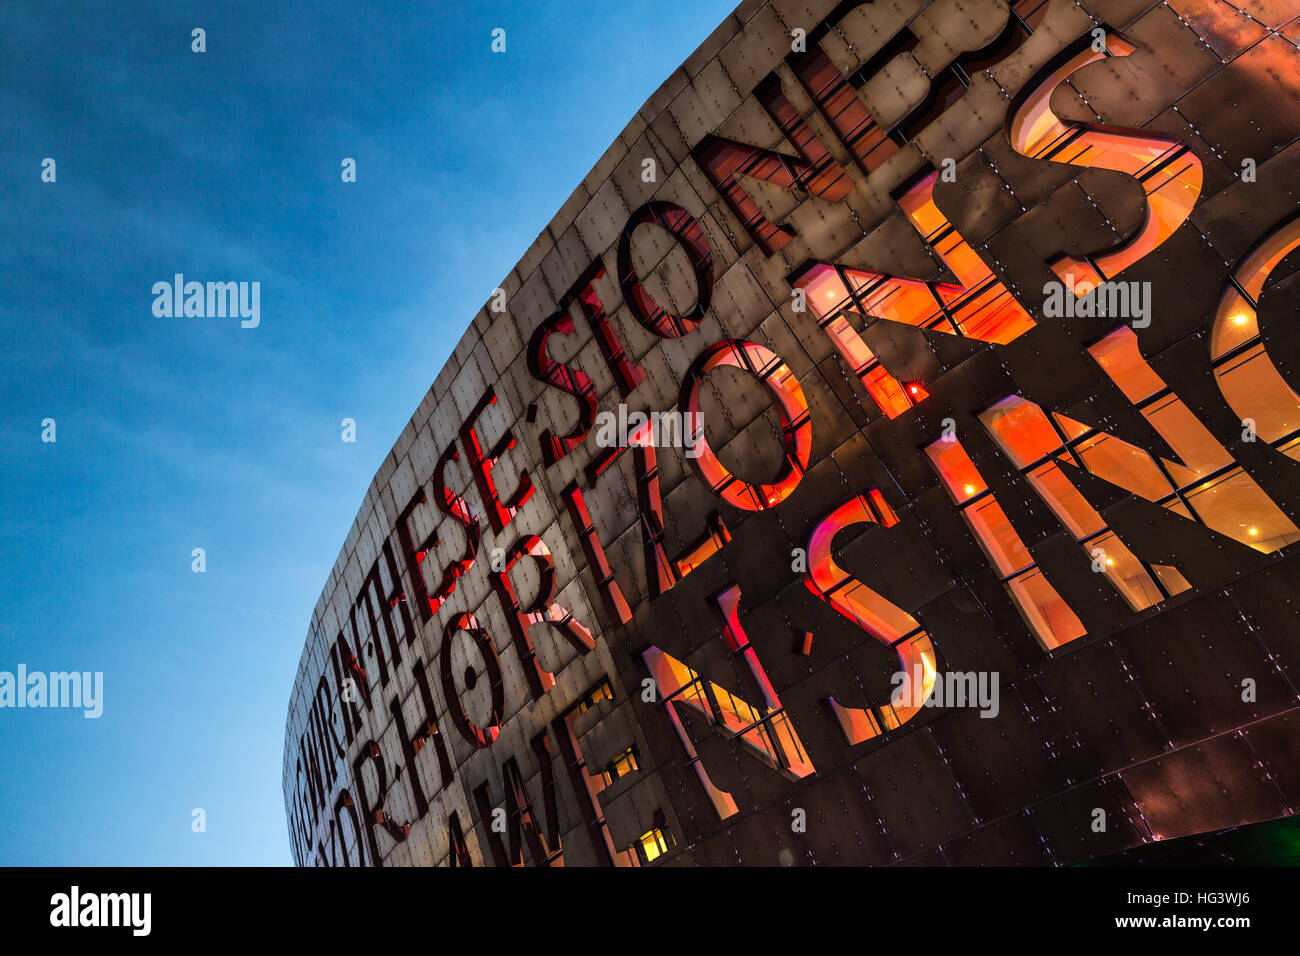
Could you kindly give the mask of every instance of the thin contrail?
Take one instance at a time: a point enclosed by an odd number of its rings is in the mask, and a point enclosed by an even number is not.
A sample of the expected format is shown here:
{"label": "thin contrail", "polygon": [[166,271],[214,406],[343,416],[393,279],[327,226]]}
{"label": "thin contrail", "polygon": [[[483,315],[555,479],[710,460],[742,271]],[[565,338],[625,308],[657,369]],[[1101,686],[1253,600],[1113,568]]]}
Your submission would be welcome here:
{"label": "thin contrail", "polygon": [[186,600],[202,603],[269,617],[305,626],[310,626],[310,622],[292,618],[266,611],[207,599],[186,596]]}

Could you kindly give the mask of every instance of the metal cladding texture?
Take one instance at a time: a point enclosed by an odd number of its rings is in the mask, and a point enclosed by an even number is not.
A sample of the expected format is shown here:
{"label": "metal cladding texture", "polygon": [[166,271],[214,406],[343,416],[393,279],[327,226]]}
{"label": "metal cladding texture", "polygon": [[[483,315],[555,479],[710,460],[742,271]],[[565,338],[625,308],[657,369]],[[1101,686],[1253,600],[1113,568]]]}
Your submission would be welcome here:
{"label": "metal cladding texture", "polygon": [[[282,786],[299,865],[1068,864],[1168,838],[1294,814],[1300,806],[1299,464],[1281,433],[1267,435],[1233,405],[1211,339],[1226,291],[1249,285],[1252,251],[1286,232],[1300,207],[1300,10],[1293,0],[1002,0],[746,0],[651,97],[474,319],[374,479],[315,610],[288,709]],[[1258,340],[1283,379],[1300,387],[1300,349],[1293,335],[1300,261],[1283,242],[1249,301]],[[1148,314],[1092,314],[1048,308],[1051,284],[1087,269],[1147,293]],[[1018,461],[988,422],[1012,395],[1070,449]],[[911,709],[890,696],[914,663],[943,689],[950,673],[996,690],[996,708],[947,695]],[[688,435],[636,446],[634,412],[671,412]],[[1097,355],[1111,345],[1162,390],[1135,397]],[[1168,499],[1143,493],[1110,444],[1170,481]],[[972,476],[947,485],[936,455],[962,449]],[[963,298],[978,285],[1005,310],[991,319]],[[1076,147],[1041,145],[1059,133]],[[1107,571],[1116,554],[1132,572]]]}

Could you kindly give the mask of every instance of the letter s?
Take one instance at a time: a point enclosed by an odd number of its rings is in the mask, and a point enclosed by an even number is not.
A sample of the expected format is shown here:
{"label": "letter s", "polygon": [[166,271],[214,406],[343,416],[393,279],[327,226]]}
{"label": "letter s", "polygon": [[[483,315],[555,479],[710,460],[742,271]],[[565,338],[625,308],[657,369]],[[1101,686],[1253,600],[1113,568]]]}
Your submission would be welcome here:
{"label": "letter s", "polygon": [[[836,563],[832,547],[834,539],[840,531],[858,523],[877,523],[890,528],[899,520],[877,489],[843,503],[821,520],[812,531],[808,544],[809,577],[805,582],[811,592],[898,653],[904,678],[896,697],[903,705],[884,704],[873,709],[844,707],[832,697],[827,699],[850,744],[860,743],[899,726],[916,714],[929,696],[935,680],[935,655],[929,636],[916,619],[855,578]],[[918,669],[921,675],[921,688],[913,686]]]}
{"label": "letter s", "polygon": [[[1130,55],[1136,48],[1115,33],[1108,33],[1100,51],[1084,36],[1032,79],[1009,113],[1007,133],[1012,148],[1025,157],[1078,166],[1114,170],[1133,176],[1146,192],[1146,220],[1137,232],[1115,245],[1078,260],[1061,252],[1047,263],[1063,281],[1072,273],[1077,283],[1106,281],[1141,259],[1167,240],[1185,222],[1202,190],[1203,165],[1184,143],[1173,137],[1134,130],[1063,120],[1052,112],[1050,102],[1053,92],[1080,69],[1102,60]],[[1069,155],[1069,160],[1054,158]]]}

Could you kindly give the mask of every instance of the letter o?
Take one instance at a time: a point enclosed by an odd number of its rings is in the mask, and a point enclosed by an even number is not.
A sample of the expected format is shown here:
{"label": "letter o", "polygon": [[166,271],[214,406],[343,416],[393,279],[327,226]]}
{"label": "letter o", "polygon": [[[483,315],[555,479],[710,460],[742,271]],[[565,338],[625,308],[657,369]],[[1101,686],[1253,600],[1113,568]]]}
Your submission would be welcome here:
{"label": "letter o", "polygon": [[[1254,434],[1268,442],[1279,441],[1292,431],[1300,415],[1300,396],[1288,383],[1265,348],[1258,322],[1258,302],[1274,269],[1300,245],[1300,217],[1293,217],[1276,226],[1260,240],[1233,271],[1231,279],[1224,287],[1210,332],[1210,357],[1217,383],[1226,401],[1243,423],[1252,421]],[[1236,374],[1248,366],[1246,374]]]}
{"label": "letter o", "polygon": [[[684,208],[665,201],[652,201],[641,207],[628,219],[620,238],[618,252],[618,273],[620,286],[625,300],[640,323],[650,331],[663,338],[678,338],[694,330],[708,309],[713,285],[712,257],[706,235],[696,220]],[[697,284],[697,295],[694,307],[682,316],[675,316],[663,309],[645,289],[632,264],[631,251],[631,237],[636,228],[644,223],[662,227],[681,245],[690,260]]]}
{"label": "letter o", "polygon": [[[447,622],[439,655],[439,663],[442,686],[453,722],[466,740],[480,749],[490,746],[499,735],[504,709],[504,686],[499,658],[490,637],[469,614],[463,612]],[[491,691],[492,704],[488,727],[482,729],[471,721],[457,692],[452,672],[451,657],[452,642],[458,633],[465,633],[475,645],[483,659]]]}
{"label": "letter o", "polygon": [[[687,457],[699,477],[726,502],[744,510],[757,511],[774,507],[790,495],[801,480],[810,460],[812,435],[810,411],[803,390],[788,366],[771,350],[757,343],[737,340],[725,340],[710,347],[696,359],[683,381],[678,408],[687,423],[683,440],[688,451]],[[722,464],[709,446],[699,414],[699,390],[704,379],[713,369],[730,366],[747,371],[765,384],[778,403],[782,428],[782,442],[785,461],[775,481],[769,484],[751,484],[730,473]]]}

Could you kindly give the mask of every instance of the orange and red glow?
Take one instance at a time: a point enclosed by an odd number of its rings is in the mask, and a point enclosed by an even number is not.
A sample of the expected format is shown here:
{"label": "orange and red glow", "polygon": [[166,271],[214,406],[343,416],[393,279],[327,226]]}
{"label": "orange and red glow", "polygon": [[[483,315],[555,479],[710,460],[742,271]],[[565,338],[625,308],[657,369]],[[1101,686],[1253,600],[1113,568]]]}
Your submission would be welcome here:
{"label": "orange and red glow", "polygon": [[1220,299],[1210,336],[1211,359],[1216,361],[1215,374],[1220,389],[1231,408],[1244,420],[1252,423],[1256,435],[1269,442],[1278,442],[1300,428],[1300,395],[1288,385],[1265,349],[1259,331],[1257,305],[1268,277],[1280,262],[1300,245],[1300,218],[1294,218],[1273,230],[1236,268]]}
{"label": "orange and red glow", "polygon": [[[749,512],[774,507],[790,495],[800,482],[810,460],[812,443],[810,410],[804,392],[789,367],[769,348],[754,342],[727,340],[714,345],[701,355],[683,383],[681,409],[691,413],[694,424],[689,435],[684,436],[691,464],[708,487],[730,504]],[[781,422],[784,459],[780,472],[773,482],[752,484],[734,475],[722,464],[708,443],[700,412],[700,386],[709,372],[720,367],[734,367],[748,372],[764,383],[777,402]]]}
{"label": "orange and red glow", "polygon": [[1012,117],[1008,131],[1011,144],[1021,155],[1084,167],[1114,170],[1134,176],[1147,194],[1146,220],[1137,232],[1088,260],[1062,255],[1052,260],[1051,267],[1063,281],[1072,281],[1077,295],[1083,282],[1091,286],[1111,278],[1159,247],[1186,221],[1203,189],[1203,168],[1201,162],[1184,144],[1173,138],[1132,130],[1121,130],[1060,119],[1050,108],[1051,95],[1077,71],[1108,58],[1127,56],[1135,49],[1119,35],[1107,34],[1104,51],[1089,46],[1042,79],[1025,98]]}
{"label": "orange and red glow", "polygon": [[[829,697],[829,702],[849,742],[856,744],[878,734],[882,725],[887,729],[899,726],[917,713],[930,694],[935,678],[935,654],[930,638],[916,619],[864,584],[838,565],[833,552],[833,540],[839,532],[855,524],[872,523],[888,527],[898,522],[893,512],[879,514],[868,502],[880,496],[876,492],[865,497],[857,496],[835,509],[814,528],[807,546],[809,569],[806,584],[811,592],[898,653],[904,681],[897,698],[903,703],[880,706],[881,720],[870,709],[846,707]],[[921,686],[915,686],[916,674],[921,674]]]}

